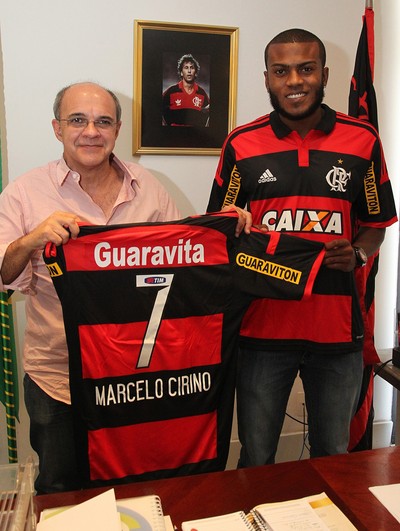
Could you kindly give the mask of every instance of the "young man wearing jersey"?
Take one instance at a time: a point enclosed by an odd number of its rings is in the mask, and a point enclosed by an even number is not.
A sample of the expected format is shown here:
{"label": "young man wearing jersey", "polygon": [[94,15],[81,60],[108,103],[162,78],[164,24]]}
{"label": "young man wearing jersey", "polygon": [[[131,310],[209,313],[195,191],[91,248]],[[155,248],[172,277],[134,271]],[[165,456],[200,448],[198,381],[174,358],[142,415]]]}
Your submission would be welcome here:
{"label": "young man wearing jersey", "polygon": [[234,130],[224,143],[207,210],[214,211],[227,204],[246,205],[253,215],[253,222],[264,226],[268,230],[275,230],[326,243],[326,256],[309,301],[301,302],[260,299],[252,303],[243,321],[241,330],[237,396],[239,437],[242,445],[239,466],[252,466],[273,463],[291,389],[298,373],[304,385],[311,457],[347,452],[350,422],[358,400],[362,374],[363,324],[354,281],[354,269],[363,265],[379,248],[384,238],[385,228],[396,221],[394,201],[378,134],[371,125],[335,111],[322,103],[329,70],[325,65],[325,47],[318,37],[305,30],[291,29],[278,34],[265,48],[265,83],[274,111]]}
{"label": "young man wearing jersey", "polygon": [[[0,290],[18,290],[26,295],[26,311],[27,317],[24,349],[25,399],[31,423],[30,428],[31,445],[39,456],[39,475],[35,483],[38,493],[72,490],[80,486],[75,457],[70,400],[68,356],[61,306],[42,258],[42,251],[48,241],[60,246],[78,235],[80,220],[95,225],[106,225],[139,222],[160,222],[178,219],[180,215],[174,203],[160,183],[140,165],[119,160],[112,152],[121,126],[121,106],[113,93],[94,83],[78,83],[61,89],[55,100],[53,127],[56,138],[63,144],[63,157],[40,168],[33,169],[9,184],[0,196]],[[238,233],[246,223],[246,231],[252,221],[242,215],[237,228]]]}
{"label": "young man wearing jersey", "polygon": [[164,125],[173,126],[192,126],[203,127],[208,125],[210,100],[205,90],[195,82],[201,67],[198,62],[190,53],[181,57],[178,62],[177,68],[180,79],[179,83],[171,86],[163,93],[163,101],[162,99]]}

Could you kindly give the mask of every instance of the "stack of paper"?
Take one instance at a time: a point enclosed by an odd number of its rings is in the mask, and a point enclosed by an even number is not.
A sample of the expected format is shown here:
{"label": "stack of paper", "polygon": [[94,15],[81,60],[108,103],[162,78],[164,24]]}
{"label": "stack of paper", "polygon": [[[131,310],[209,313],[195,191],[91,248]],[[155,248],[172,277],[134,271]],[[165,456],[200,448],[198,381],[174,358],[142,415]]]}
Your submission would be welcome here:
{"label": "stack of paper", "polygon": [[400,522],[400,483],[396,484],[386,485],[380,486],[370,487],[370,491],[375,495],[378,500],[382,503],[398,522]]}
{"label": "stack of paper", "polygon": [[37,526],[37,531],[86,531],[91,528],[100,531],[117,531],[135,529],[158,531],[173,531],[172,523],[169,516],[164,516],[160,499],[157,495],[149,495],[125,499],[116,501],[114,489],[111,489],[78,505],[70,507],[60,507],[46,510],[42,512],[40,520]]}

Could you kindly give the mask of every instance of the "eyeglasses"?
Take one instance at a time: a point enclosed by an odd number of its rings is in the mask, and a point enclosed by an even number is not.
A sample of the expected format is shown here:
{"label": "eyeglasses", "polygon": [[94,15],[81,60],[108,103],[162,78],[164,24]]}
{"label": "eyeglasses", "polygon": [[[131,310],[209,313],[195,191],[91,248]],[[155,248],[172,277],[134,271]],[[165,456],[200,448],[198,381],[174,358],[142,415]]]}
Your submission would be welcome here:
{"label": "eyeglasses", "polygon": [[106,118],[95,120],[90,120],[86,118],[82,117],[73,117],[66,119],[58,119],[59,122],[66,122],[70,126],[77,129],[83,129],[87,127],[89,123],[93,123],[96,129],[108,130],[114,127],[118,123]]}

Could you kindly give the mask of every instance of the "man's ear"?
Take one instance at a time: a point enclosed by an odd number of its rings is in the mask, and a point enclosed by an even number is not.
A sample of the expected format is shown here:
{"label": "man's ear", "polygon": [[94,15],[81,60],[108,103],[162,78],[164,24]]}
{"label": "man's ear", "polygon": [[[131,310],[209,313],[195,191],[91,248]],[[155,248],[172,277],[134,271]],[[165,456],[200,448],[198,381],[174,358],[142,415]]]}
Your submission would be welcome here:
{"label": "man's ear", "polygon": [[325,88],[326,86],[328,81],[329,75],[329,69],[328,67],[324,67],[323,72],[323,84]]}
{"label": "man's ear", "polygon": [[116,134],[115,138],[117,138],[119,134],[122,123],[122,121],[119,121],[116,126]]}
{"label": "man's ear", "polygon": [[268,72],[266,69],[264,72],[264,76],[265,86],[268,92],[269,92],[269,85],[268,76]]}
{"label": "man's ear", "polygon": [[56,138],[60,141],[62,141],[62,135],[61,126],[59,121],[55,119],[52,120],[52,125]]}

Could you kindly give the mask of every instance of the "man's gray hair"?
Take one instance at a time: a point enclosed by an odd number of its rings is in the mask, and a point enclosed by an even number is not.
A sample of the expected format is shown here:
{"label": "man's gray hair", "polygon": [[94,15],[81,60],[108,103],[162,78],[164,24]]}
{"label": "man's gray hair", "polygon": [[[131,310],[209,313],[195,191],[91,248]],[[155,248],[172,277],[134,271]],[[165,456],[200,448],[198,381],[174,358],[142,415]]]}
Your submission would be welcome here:
{"label": "man's gray hair", "polygon": [[[55,119],[58,120],[61,118],[60,113],[60,109],[62,104],[63,98],[68,89],[74,86],[86,83],[86,82],[79,82],[77,83],[71,84],[64,87],[57,93],[53,106],[53,111]],[[96,85],[108,92],[114,101],[116,109],[116,121],[118,122],[121,120],[122,112],[121,106],[118,97],[110,90],[95,83],[88,82],[87,83],[91,83]]]}

